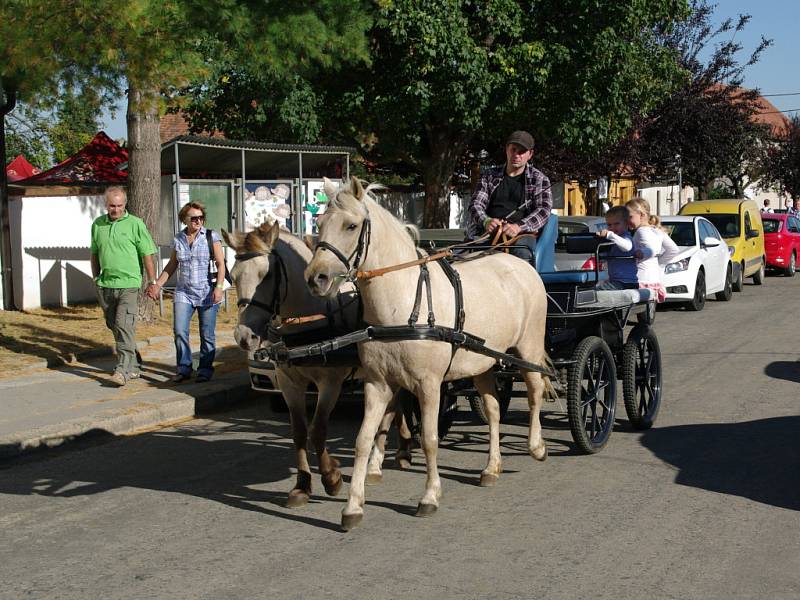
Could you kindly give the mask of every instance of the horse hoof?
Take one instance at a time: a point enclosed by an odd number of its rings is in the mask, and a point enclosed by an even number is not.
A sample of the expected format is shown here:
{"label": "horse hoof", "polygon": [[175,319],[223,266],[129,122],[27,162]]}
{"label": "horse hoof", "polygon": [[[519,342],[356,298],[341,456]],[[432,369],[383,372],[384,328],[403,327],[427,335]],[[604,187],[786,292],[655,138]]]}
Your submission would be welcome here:
{"label": "horse hoof", "polygon": [[544,441],[540,447],[530,452],[531,456],[536,460],[540,462],[544,462],[548,456],[548,450],[546,444]]}
{"label": "horse hoof", "polygon": [[419,502],[417,511],[415,516],[422,517],[428,517],[432,515],[437,511],[438,507],[434,504],[420,503]]}
{"label": "horse hoof", "polygon": [[397,457],[396,461],[397,467],[401,470],[409,470],[412,464],[410,458],[406,457]]}
{"label": "horse hoof", "polygon": [[374,485],[382,483],[382,473],[368,473],[366,479],[366,483],[369,485]]}
{"label": "horse hoof", "polygon": [[499,480],[499,476],[495,474],[487,473],[481,473],[480,482],[480,487],[491,487],[495,485]]}
{"label": "horse hoof", "polygon": [[310,498],[309,494],[302,490],[295,489],[290,492],[286,504],[286,508],[298,508],[303,506],[307,504]]}
{"label": "horse hoof", "polygon": [[337,478],[333,481],[327,481],[323,477],[323,485],[327,494],[330,496],[337,496],[341,490],[342,484],[342,478],[341,473],[337,473]]}
{"label": "horse hoof", "polygon": [[359,525],[363,519],[363,512],[358,514],[349,514],[351,515],[343,514],[342,516],[341,523],[341,527],[343,531],[349,531]]}

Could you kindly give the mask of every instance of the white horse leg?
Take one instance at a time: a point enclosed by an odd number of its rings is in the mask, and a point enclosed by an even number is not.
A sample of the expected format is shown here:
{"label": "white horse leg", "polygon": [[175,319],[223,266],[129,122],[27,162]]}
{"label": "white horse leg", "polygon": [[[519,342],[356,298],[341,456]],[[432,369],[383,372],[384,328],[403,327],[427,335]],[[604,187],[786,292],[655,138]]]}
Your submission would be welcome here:
{"label": "white horse leg", "polygon": [[399,405],[395,413],[395,423],[398,434],[398,449],[396,455],[396,459],[397,467],[402,470],[406,470],[411,468],[412,458],[412,445],[413,443],[412,434],[405,419],[404,413]]}
{"label": "white horse leg", "polygon": [[286,507],[295,508],[305,505],[308,501],[311,493],[311,471],[308,460],[307,451],[307,423],[305,403],[305,386],[285,378],[281,378],[280,382],[281,390],[289,408],[290,419],[294,444],[296,453],[297,477],[295,486],[289,493]]}
{"label": "white horse leg", "polygon": [[363,518],[363,507],[365,500],[365,482],[369,457],[378,428],[393,395],[393,391],[385,381],[368,381],[364,385],[365,408],[363,420],[356,442],[354,465],[347,504],[342,512],[342,528],[346,531],[351,529],[360,523]]}
{"label": "white horse leg", "polygon": [[338,400],[341,390],[341,381],[337,378],[327,378],[316,382],[318,386],[318,399],[309,434],[311,440],[317,453],[323,486],[329,496],[337,496],[342,484],[342,476],[339,467],[339,461],[329,455],[327,447],[327,433],[330,414]]}
{"label": "white horse leg", "polygon": [[382,465],[385,458],[385,448],[387,436],[392,423],[395,419],[395,404],[393,400],[388,408],[381,421],[379,430],[376,435],[367,469],[367,473],[366,484],[376,484],[382,482]]}
{"label": "white horse leg", "polygon": [[477,390],[481,395],[485,413],[489,422],[489,438],[490,444],[488,462],[480,477],[480,485],[486,487],[496,484],[502,472],[502,460],[500,450],[500,413],[499,402],[496,396],[495,375],[491,370],[472,378]]}
{"label": "white horse leg", "polygon": [[428,379],[417,387],[417,397],[420,404],[422,421],[422,445],[426,460],[427,476],[425,490],[418,506],[417,516],[428,516],[434,513],[438,508],[442,492],[441,483],[438,472],[437,456],[438,450],[438,418],[440,399],[440,381],[433,382]]}
{"label": "white horse leg", "polygon": [[530,418],[528,448],[531,456],[538,461],[544,461],[547,457],[547,447],[541,433],[540,412],[543,404],[545,385],[543,375],[539,373],[523,371],[523,375],[528,391],[528,401],[530,412]]}

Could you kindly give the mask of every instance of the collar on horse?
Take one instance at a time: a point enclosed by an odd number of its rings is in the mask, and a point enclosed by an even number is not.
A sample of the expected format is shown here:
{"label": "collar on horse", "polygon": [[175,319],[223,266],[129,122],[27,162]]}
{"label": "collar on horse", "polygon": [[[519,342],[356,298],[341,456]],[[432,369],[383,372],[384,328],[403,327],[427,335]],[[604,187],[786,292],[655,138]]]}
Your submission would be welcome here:
{"label": "collar on horse", "polygon": [[362,262],[366,260],[370,243],[371,229],[371,222],[368,212],[366,217],[362,223],[357,244],[350,256],[346,257],[340,250],[329,243],[324,241],[318,242],[315,251],[321,248],[330,251],[340,260],[347,270],[345,278],[348,281],[355,281],[359,273],[358,268]]}
{"label": "collar on horse", "polygon": [[[241,297],[236,304],[240,307],[254,306],[270,313],[270,319],[279,314],[281,301],[285,301],[288,291],[288,276],[286,267],[282,257],[274,250],[271,252],[250,252],[235,255],[235,260],[243,262],[261,256],[267,256],[270,264],[269,273],[275,273],[272,300],[268,303],[262,302],[253,298]],[[283,281],[284,293],[283,298],[281,298],[280,289]]]}

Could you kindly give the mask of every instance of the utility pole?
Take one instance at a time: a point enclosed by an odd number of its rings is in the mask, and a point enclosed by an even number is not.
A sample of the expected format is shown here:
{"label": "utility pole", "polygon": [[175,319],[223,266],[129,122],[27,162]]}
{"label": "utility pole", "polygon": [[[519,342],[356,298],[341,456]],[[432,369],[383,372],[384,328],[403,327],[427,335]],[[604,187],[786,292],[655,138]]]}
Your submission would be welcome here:
{"label": "utility pole", "polygon": [[678,183],[678,211],[682,206],[682,169],[681,156],[679,153],[676,157],[678,167],[677,171]]}

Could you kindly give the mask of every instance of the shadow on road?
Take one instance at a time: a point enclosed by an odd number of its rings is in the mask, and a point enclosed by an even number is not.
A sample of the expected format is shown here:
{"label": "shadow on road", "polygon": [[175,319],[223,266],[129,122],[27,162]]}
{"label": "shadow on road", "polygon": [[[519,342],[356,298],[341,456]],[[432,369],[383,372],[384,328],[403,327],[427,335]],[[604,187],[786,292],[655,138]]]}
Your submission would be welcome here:
{"label": "shadow on road", "polygon": [[798,435],[800,431],[800,417],[791,416],[738,423],[704,424],[657,428],[647,431],[641,442],[660,459],[679,468],[676,483],[720,493],[743,497],[768,505],[800,511],[800,447]]}
{"label": "shadow on road", "polygon": [[800,361],[775,361],[768,364],[765,368],[764,373],[768,376],[772,378],[785,380],[797,383],[800,383]]}

